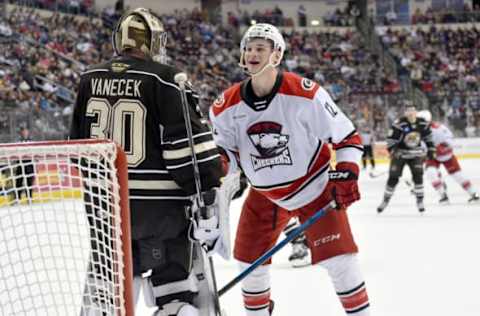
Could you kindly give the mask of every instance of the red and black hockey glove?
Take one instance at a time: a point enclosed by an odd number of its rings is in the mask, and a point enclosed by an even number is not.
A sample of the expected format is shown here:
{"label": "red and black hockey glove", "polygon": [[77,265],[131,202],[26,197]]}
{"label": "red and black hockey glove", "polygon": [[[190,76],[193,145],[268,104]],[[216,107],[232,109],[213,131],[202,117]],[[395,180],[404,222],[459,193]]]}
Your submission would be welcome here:
{"label": "red and black hockey glove", "polygon": [[332,197],[337,204],[337,209],[346,209],[350,205],[356,201],[360,199],[360,195],[358,187],[358,181],[359,167],[355,163],[345,162],[341,162],[336,165],[336,170],[329,171],[329,179],[333,184],[331,191]]}

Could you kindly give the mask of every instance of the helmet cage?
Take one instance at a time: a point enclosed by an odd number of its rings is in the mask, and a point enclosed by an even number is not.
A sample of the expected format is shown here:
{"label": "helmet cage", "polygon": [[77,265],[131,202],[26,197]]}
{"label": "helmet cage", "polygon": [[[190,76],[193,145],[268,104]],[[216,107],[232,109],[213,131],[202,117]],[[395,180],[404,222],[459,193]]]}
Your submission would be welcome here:
{"label": "helmet cage", "polygon": [[138,8],[129,12],[128,12],[122,16],[116,26],[112,36],[112,43],[114,50],[117,55],[121,55],[121,54],[125,48],[125,43],[133,41],[128,36],[128,25],[123,25],[126,23],[131,23],[131,16],[135,15],[141,18],[148,29],[146,34],[150,34],[149,45],[146,50],[142,49],[141,50],[154,60],[158,62],[165,62],[166,56],[166,46],[167,34],[160,19],[148,10],[144,8]]}

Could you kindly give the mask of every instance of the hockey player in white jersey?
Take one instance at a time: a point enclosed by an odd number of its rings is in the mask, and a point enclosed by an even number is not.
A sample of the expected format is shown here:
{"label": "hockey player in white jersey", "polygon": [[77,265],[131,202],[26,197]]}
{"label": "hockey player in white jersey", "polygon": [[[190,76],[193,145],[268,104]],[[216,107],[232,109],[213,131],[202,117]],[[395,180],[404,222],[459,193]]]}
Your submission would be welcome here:
{"label": "hockey player in white jersey", "polygon": [[427,110],[421,111],[416,115],[423,118],[428,122],[430,122],[433,141],[436,148],[436,155],[435,159],[430,159],[425,162],[426,175],[435,189],[440,195],[439,203],[448,203],[449,201],[445,183],[441,176],[440,167],[442,164],[448,173],[470,196],[468,202],[477,201],[480,199],[478,194],[471,182],[464,176],[457,158],[453,151],[453,135],[446,125],[431,120],[431,113]]}
{"label": "hockey player in white jersey", "polygon": [[[360,198],[357,184],[362,148],[361,140],[352,123],[337,106],[327,92],[315,82],[292,73],[280,71],[277,67],[281,62],[286,46],[283,37],[273,25],[261,23],[250,27],[243,36],[240,47],[241,51],[240,64],[249,75],[248,79],[229,88],[210,107],[210,117],[214,131],[214,139],[229,157],[231,171],[239,164],[252,186],[243,204],[234,247],[234,255],[242,270],[274,245],[289,219],[297,215],[302,223],[333,200],[337,202],[338,209],[331,209],[305,232],[312,254],[312,264],[319,263],[327,269],[338,297],[348,315],[363,316],[370,315],[369,302],[365,284],[357,258],[358,250],[351,232],[346,211],[347,207]],[[242,292],[247,316],[267,316],[272,314],[273,302],[270,298],[270,261],[255,270],[242,281]],[[331,170],[329,142],[336,152],[336,170]],[[312,302],[310,314],[318,314],[317,308]],[[303,285],[297,284],[299,291]]]}

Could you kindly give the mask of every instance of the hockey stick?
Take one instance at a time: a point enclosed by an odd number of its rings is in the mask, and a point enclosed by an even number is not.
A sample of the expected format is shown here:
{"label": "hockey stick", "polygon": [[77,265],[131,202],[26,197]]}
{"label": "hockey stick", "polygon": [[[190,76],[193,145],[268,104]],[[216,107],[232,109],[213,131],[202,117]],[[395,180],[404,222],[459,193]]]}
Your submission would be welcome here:
{"label": "hockey stick", "polygon": [[295,229],[281,241],[266,252],[252,263],[249,267],[244,270],[236,277],[226,284],[223,288],[219,290],[218,295],[221,296],[241,281],[257,268],[270,258],[287,244],[307,229],[312,225],[319,219],[325,215],[328,210],[336,208],[336,204],[335,201],[331,201],[331,202],[319,210],[298,227]]}
{"label": "hockey stick", "polygon": [[[186,73],[179,73],[174,76],[174,81],[179,85],[184,119],[186,128],[189,147],[192,152],[192,163],[193,167],[194,177],[196,192],[196,199],[198,200],[198,204],[202,209],[205,205],[201,192],[201,182],[199,169],[198,162],[195,151],[194,144],[192,128],[189,112],[189,106],[186,93],[185,84],[187,81],[187,77]],[[211,276],[213,291],[212,296],[213,294],[215,313],[218,316],[223,316],[220,308],[219,297],[217,290],[217,286],[213,262],[213,258],[210,256],[208,256],[209,268]],[[202,245],[201,247],[206,255],[207,251]]]}
{"label": "hockey stick", "polygon": [[384,175],[388,173],[388,171],[384,171],[377,173],[373,173],[373,172],[372,170],[369,174],[370,177],[372,178],[376,178]]}

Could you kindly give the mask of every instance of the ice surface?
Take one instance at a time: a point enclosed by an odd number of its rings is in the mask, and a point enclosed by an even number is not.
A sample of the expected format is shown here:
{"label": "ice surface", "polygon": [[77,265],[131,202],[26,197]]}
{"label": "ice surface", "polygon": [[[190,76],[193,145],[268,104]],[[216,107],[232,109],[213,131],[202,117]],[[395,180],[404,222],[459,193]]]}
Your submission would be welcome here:
{"label": "ice surface", "polygon": [[[425,183],[426,193],[426,213],[420,216],[415,205],[415,199],[405,181],[410,175],[407,168],[389,205],[382,215],[376,215],[376,208],[382,200],[387,174],[371,179],[366,171],[362,173],[360,181],[362,200],[351,207],[349,211],[351,224],[360,250],[359,257],[367,285],[372,308],[372,315],[384,316],[480,316],[480,300],[478,296],[480,280],[480,204],[467,204],[468,195],[452,178],[446,177],[451,204],[444,206],[438,204],[438,196],[429,183]],[[276,302],[274,316],[295,316],[299,315],[338,316],[345,315],[334,291],[326,272],[319,265],[302,268],[291,268],[287,260],[290,250],[289,245],[274,257],[272,268],[272,297]],[[239,285],[221,297],[221,303],[229,316],[244,315]],[[239,273],[235,261],[225,261],[219,257],[215,257],[216,269],[219,289]],[[479,160],[472,159],[460,161],[465,173],[476,187],[480,187]],[[242,200],[235,200],[232,206],[232,233],[234,235]],[[153,309],[145,307],[142,300],[137,307],[137,316],[151,315]],[[382,165],[374,172],[378,174],[387,169],[387,165]]]}
{"label": "ice surface", "polygon": [[[410,173],[405,168],[404,176],[399,184],[388,208],[380,215],[376,215],[376,208],[382,199],[387,174],[373,179],[365,172],[361,175],[360,184],[362,199],[349,210],[351,223],[360,250],[359,257],[368,288],[373,315],[383,316],[480,316],[480,301],[478,297],[480,280],[480,204],[467,204],[467,193],[450,178],[446,178],[451,204],[446,206],[437,205],[438,196],[429,183],[425,183],[426,197],[426,213],[420,216],[415,205],[415,200],[403,179],[409,179]],[[316,315],[321,316],[345,316],[326,272],[319,266],[292,269],[287,260],[290,250],[288,246],[275,256],[272,268],[272,297],[276,302],[274,316]],[[244,315],[240,290],[238,285],[222,297],[220,302],[230,316]],[[228,262],[215,257],[218,282],[220,288],[239,273],[234,261]],[[476,187],[480,187],[479,160],[470,159],[459,162]],[[241,201],[234,201],[232,212],[232,232],[238,217]],[[138,306],[137,315],[151,315],[145,307]],[[380,165],[376,173],[387,169],[387,165]]]}

